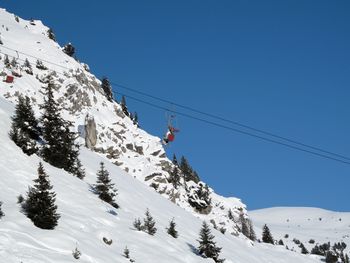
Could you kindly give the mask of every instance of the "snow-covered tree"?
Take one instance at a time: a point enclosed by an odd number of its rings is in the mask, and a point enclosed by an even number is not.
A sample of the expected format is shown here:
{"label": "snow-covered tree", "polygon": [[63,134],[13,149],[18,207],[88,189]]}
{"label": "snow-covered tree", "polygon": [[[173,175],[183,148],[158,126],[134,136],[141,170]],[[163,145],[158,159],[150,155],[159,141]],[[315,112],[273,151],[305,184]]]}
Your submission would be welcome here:
{"label": "snow-covered tree", "polygon": [[47,70],[48,69],[43,63],[41,60],[37,60],[36,63],[36,68],[40,69],[41,70]]}
{"label": "snow-covered tree", "polygon": [[176,227],[176,222],[175,224],[174,218],[170,221],[169,226],[167,229],[167,233],[173,237],[176,238],[178,237],[178,232],[175,227]]}
{"label": "snow-covered tree", "polygon": [[104,77],[101,82],[101,88],[102,88],[107,99],[112,102],[114,98],[113,95],[112,87],[107,77]]}
{"label": "snow-covered tree", "polygon": [[33,72],[32,67],[30,63],[26,57],[26,61],[25,59],[23,66],[23,69],[27,74],[32,75],[33,75]]}
{"label": "snow-covered tree", "polygon": [[220,263],[224,262],[226,260],[224,259],[219,259],[219,255],[222,248],[217,247],[215,242],[214,241],[214,235],[212,235],[208,224],[204,221],[202,225],[202,227],[200,231],[200,236],[199,241],[198,239],[199,245],[198,250],[200,255],[207,258],[212,258],[215,262]]}
{"label": "snow-covered tree", "polygon": [[30,98],[28,96],[24,97],[20,95],[18,98],[18,103],[16,104],[15,113],[12,117],[12,122],[11,129],[9,134],[11,139],[21,148],[23,152],[29,155],[36,153],[38,149],[35,142],[39,139],[40,132],[38,127],[38,123],[36,119],[30,102]]}
{"label": "snow-covered tree", "polygon": [[176,166],[174,166],[172,170],[169,174],[170,176],[169,180],[172,184],[175,189],[177,189],[181,184],[180,180],[181,180],[179,168]]}
{"label": "snow-covered tree", "polygon": [[191,186],[188,193],[188,201],[191,206],[195,208],[200,212],[206,213],[205,212],[207,211],[208,213],[211,208],[211,203],[210,192],[209,188],[205,183],[201,182],[200,182],[195,186]]}
{"label": "snow-covered tree", "polygon": [[4,64],[6,68],[11,68],[11,64],[8,56],[7,53],[4,58]]}
{"label": "snow-covered tree", "polygon": [[19,65],[18,64],[17,60],[14,56],[11,61],[11,65],[14,69],[15,68]]}
{"label": "snow-covered tree", "polygon": [[126,100],[125,96],[123,94],[120,104],[122,108],[123,113],[127,116],[128,116],[130,115],[127,107]]}
{"label": "snow-covered tree", "polygon": [[274,240],[270,231],[267,225],[265,224],[263,228],[262,236],[262,240],[265,244],[266,243],[274,244]]}
{"label": "snow-covered tree", "polygon": [[141,220],[139,219],[141,218],[138,218],[134,220],[133,225],[134,226],[136,230],[141,231],[143,229]]}
{"label": "snow-covered tree", "polygon": [[145,213],[146,218],[144,218],[144,222],[143,227],[144,231],[148,233],[150,235],[154,235],[156,233],[157,229],[155,226],[155,222],[149,211],[149,209],[147,209]]}
{"label": "snow-covered tree", "polygon": [[70,43],[66,44],[63,48],[62,51],[68,55],[69,56],[73,57],[73,56],[75,53],[75,47]]}
{"label": "snow-covered tree", "polygon": [[119,208],[118,204],[116,203],[114,199],[117,194],[117,190],[114,188],[114,184],[112,183],[110,178],[109,176],[109,172],[105,169],[104,164],[102,161],[100,164],[100,169],[97,173],[97,182],[94,188],[100,199],[110,204],[115,208]]}
{"label": "snow-covered tree", "polygon": [[55,205],[55,198],[56,194],[49,190],[52,190],[48,177],[41,162],[40,161],[38,169],[38,178],[34,180],[34,187],[30,187],[27,196],[26,200],[22,204],[23,210],[27,217],[31,219],[35,226],[44,229],[54,229],[58,222],[60,216],[57,212],[57,205]]}
{"label": "snow-covered tree", "polygon": [[58,104],[55,100],[53,95],[54,83],[51,77],[49,78],[46,90],[46,97],[44,103],[41,107],[43,109],[43,113],[41,120],[43,127],[43,135],[45,142],[42,148],[41,153],[45,161],[46,161],[56,167],[61,168],[73,174],[82,178],[84,173],[79,160],[78,161],[79,151],[79,146],[75,142],[77,135],[76,133],[71,131],[70,128],[72,126],[70,122],[64,120],[60,115],[60,109]]}
{"label": "snow-covered tree", "polygon": [[50,27],[47,31],[47,34],[50,39],[56,42],[56,38],[54,33],[52,29]]}
{"label": "snow-covered tree", "polygon": [[123,252],[123,255],[124,257],[129,259],[130,257],[130,252],[128,248],[126,247],[128,246],[126,246]]}
{"label": "snow-covered tree", "polygon": [[197,183],[201,180],[200,179],[196,171],[194,171],[192,167],[190,165],[187,159],[183,156],[182,156],[180,161],[180,165],[179,166],[181,171],[182,171],[184,178],[186,182],[191,181]]}

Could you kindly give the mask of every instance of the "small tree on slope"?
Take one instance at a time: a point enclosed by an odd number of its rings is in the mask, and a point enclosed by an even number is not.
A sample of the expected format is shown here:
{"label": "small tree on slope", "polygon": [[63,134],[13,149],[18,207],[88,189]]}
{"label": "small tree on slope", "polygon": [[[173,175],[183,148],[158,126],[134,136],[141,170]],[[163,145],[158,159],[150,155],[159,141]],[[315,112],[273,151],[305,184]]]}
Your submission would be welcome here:
{"label": "small tree on slope", "polygon": [[113,94],[111,85],[107,77],[104,77],[102,80],[101,87],[103,90],[107,99],[112,102],[113,100]]}
{"label": "small tree on slope", "polygon": [[173,237],[176,238],[178,237],[178,233],[176,229],[175,230],[176,224],[174,221],[174,218],[170,221],[169,226],[167,229],[167,233]]}
{"label": "small tree on slope", "polygon": [[144,231],[145,231],[150,235],[154,235],[156,233],[157,229],[155,226],[155,222],[149,211],[149,209],[147,209],[145,213],[146,217],[144,220],[144,223],[143,227]]}
{"label": "small tree on slope", "polygon": [[117,195],[117,191],[118,190],[114,189],[114,185],[111,181],[110,177],[109,176],[109,172],[105,169],[104,164],[102,161],[100,164],[100,169],[97,173],[97,182],[94,188],[100,199],[110,204],[115,208],[119,208],[118,204],[114,201],[114,197]]}
{"label": "small tree on slope", "polygon": [[199,254],[207,258],[211,258],[217,263],[221,263],[225,261],[225,259],[219,259],[219,254],[222,248],[217,247],[215,242],[213,241],[214,237],[211,233],[210,229],[207,223],[204,221],[202,225],[202,227],[200,231],[200,239],[198,240],[199,244],[198,251],[199,249]]}
{"label": "small tree on slope", "polygon": [[266,224],[265,224],[263,228],[262,237],[262,241],[265,243],[269,243],[274,244],[274,240],[271,234],[269,229]]}
{"label": "small tree on slope", "polygon": [[30,187],[25,202],[22,203],[22,207],[27,217],[31,219],[35,226],[44,229],[54,229],[58,222],[60,216],[57,212],[57,207],[55,204],[55,198],[56,194],[53,192],[49,192],[52,188],[48,179],[48,176],[45,171],[42,163],[39,163],[38,172],[38,178],[34,180],[34,187]]}

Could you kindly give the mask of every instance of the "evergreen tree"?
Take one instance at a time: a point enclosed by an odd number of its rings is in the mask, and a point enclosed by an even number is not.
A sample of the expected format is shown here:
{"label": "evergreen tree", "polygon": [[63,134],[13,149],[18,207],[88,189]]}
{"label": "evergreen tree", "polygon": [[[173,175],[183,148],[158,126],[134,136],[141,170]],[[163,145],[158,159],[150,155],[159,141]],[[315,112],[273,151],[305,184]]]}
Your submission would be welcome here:
{"label": "evergreen tree", "polygon": [[311,253],[311,254],[320,255],[320,256],[324,255],[320,249],[321,248],[317,245],[316,244],[314,248],[312,248]]}
{"label": "evergreen tree", "polygon": [[78,161],[79,147],[75,142],[77,136],[75,132],[71,132],[70,129],[71,123],[62,119],[59,113],[60,110],[58,104],[54,99],[53,92],[54,85],[52,80],[50,77],[46,91],[46,97],[44,103],[41,107],[43,110],[42,120],[43,128],[43,135],[45,142],[42,148],[41,153],[45,161],[46,161],[56,167],[61,168],[79,177],[83,177],[83,172],[80,161]]}
{"label": "evergreen tree", "polygon": [[114,98],[113,99],[113,94],[111,85],[107,77],[104,77],[102,80],[101,86],[104,92],[107,99],[112,102]]}
{"label": "evergreen tree", "polygon": [[167,233],[173,237],[176,238],[178,237],[178,233],[176,229],[175,230],[176,224],[174,221],[174,218],[170,221],[169,226],[167,229]]}
{"label": "evergreen tree", "polygon": [[102,161],[100,164],[100,169],[97,173],[97,182],[94,188],[100,199],[110,204],[115,208],[119,208],[118,204],[115,202],[114,198],[117,194],[117,190],[114,188],[114,184],[112,183],[110,178],[109,176],[109,172],[105,169],[104,164]]}
{"label": "evergreen tree", "polygon": [[202,227],[200,231],[200,239],[198,240],[199,244],[198,251],[199,249],[199,254],[207,258],[212,258],[215,262],[219,263],[224,262],[225,259],[219,259],[219,254],[222,248],[217,247],[215,242],[214,241],[214,237],[211,233],[210,229],[207,223],[204,221],[202,225]]}
{"label": "evergreen tree", "polygon": [[245,218],[243,213],[240,213],[239,220],[241,224],[241,231],[244,236],[249,237],[249,227],[247,223],[247,219]]}
{"label": "evergreen tree", "polygon": [[206,210],[207,208],[211,207],[211,202],[209,186],[202,182],[199,182],[196,186],[192,186],[188,194],[188,201],[190,205],[200,211]]}
{"label": "evergreen tree", "polygon": [[40,69],[41,70],[47,70],[48,69],[43,63],[41,60],[37,60],[36,63],[36,68]]}
{"label": "evergreen tree", "polygon": [[127,116],[129,116],[128,108],[127,107],[126,103],[126,99],[124,95],[123,94],[121,101],[120,105],[121,105],[123,113]]}
{"label": "evergreen tree", "polygon": [[132,117],[133,123],[133,124],[137,126],[138,128],[139,126],[138,120],[138,116],[137,112],[134,112],[133,119]]}
{"label": "evergreen tree", "polygon": [[234,218],[233,213],[231,209],[229,209],[228,212],[228,218],[233,221],[234,221]]}
{"label": "evergreen tree", "polygon": [[309,252],[306,248],[303,243],[300,243],[299,247],[301,248],[301,253],[304,254],[309,254]]}
{"label": "evergreen tree", "polygon": [[11,61],[11,65],[14,69],[15,68],[19,65],[18,64],[17,60],[14,56]]}
{"label": "evergreen tree", "polygon": [[280,245],[284,246],[284,243],[282,239],[281,238],[278,242],[278,245]]}
{"label": "evergreen tree", "polygon": [[172,184],[175,189],[177,189],[180,184],[181,186],[180,178],[181,180],[178,167],[175,166],[170,173],[170,180],[169,180]]}
{"label": "evergreen tree", "polygon": [[56,194],[53,192],[49,192],[52,188],[48,179],[48,175],[47,175],[41,162],[40,161],[38,169],[38,178],[34,180],[34,187],[30,188],[25,201],[22,206],[23,210],[27,217],[31,219],[35,226],[44,229],[54,229],[58,222],[60,216],[57,212],[57,207],[55,204],[55,198]]}
{"label": "evergreen tree", "polygon": [[142,224],[140,218],[138,218],[134,220],[133,225],[138,231],[141,231],[143,229]]}
{"label": "evergreen tree", "polygon": [[50,27],[47,31],[47,34],[50,39],[56,42],[56,38],[54,33],[52,29]]}
{"label": "evergreen tree", "polygon": [[32,67],[30,63],[27,58],[26,59],[23,65],[24,70],[27,74],[32,75],[33,75],[33,72]]}
{"label": "evergreen tree", "polygon": [[266,243],[274,244],[274,240],[267,225],[265,224],[263,228],[262,236],[262,240],[265,244]]}
{"label": "evergreen tree", "polygon": [[344,263],[350,263],[350,260],[348,255],[346,253]]}
{"label": "evergreen tree", "polygon": [[248,238],[253,241],[256,241],[256,233],[255,235],[254,227],[252,222],[248,217],[247,222],[249,230],[249,234]]}
{"label": "evergreen tree", "polygon": [[124,256],[124,257],[129,259],[130,257],[130,252],[128,248],[126,247],[128,246],[126,246],[123,253]]}
{"label": "evergreen tree", "polygon": [[325,261],[327,263],[336,263],[338,261],[338,257],[335,252],[331,251],[327,251]]}
{"label": "evergreen tree", "polygon": [[67,54],[69,56],[73,57],[73,56],[75,53],[75,47],[70,43],[66,44],[63,48],[63,52]]}
{"label": "evergreen tree", "polygon": [[178,166],[178,161],[176,156],[175,153],[173,154],[172,163],[176,166]]}
{"label": "evergreen tree", "polygon": [[16,104],[15,113],[12,117],[12,124],[11,129],[9,134],[11,139],[16,143],[16,145],[20,147],[24,153],[30,155],[37,152],[36,142],[39,138],[40,132],[38,127],[38,123],[36,119],[30,101],[30,99],[27,95],[24,99],[21,95],[18,98],[18,103]]}
{"label": "evergreen tree", "polygon": [[5,215],[4,212],[3,212],[1,207],[3,203],[0,201],[0,219]]}
{"label": "evergreen tree", "polygon": [[6,54],[4,58],[4,64],[6,68],[11,68],[11,63],[10,63],[8,55]]}
{"label": "evergreen tree", "polygon": [[155,222],[149,211],[149,209],[147,209],[145,213],[146,218],[144,219],[144,223],[143,227],[144,231],[145,231],[150,235],[154,235],[156,233],[157,229],[156,227],[155,229]]}
{"label": "evergreen tree", "polygon": [[186,182],[191,181],[197,183],[201,180],[200,179],[198,175],[192,168],[189,164],[187,160],[184,156],[182,156],[180,162],[180,169],[182,172],[184,176],[184,178]]}

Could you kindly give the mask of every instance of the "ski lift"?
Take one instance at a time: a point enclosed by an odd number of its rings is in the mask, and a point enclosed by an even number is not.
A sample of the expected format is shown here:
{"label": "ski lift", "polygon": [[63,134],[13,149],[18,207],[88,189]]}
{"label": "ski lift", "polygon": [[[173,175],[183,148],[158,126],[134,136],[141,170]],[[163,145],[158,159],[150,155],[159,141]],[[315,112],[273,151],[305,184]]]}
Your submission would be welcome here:
{"label": "ski lift", "polygon": [[164,136],[162,141],[164,145],[166,145],[170,142],[173,142],[175,139],[175,133],[179,132],[177,118],[173,111],[167,111],[166,114],[167,126],[167,130]]}

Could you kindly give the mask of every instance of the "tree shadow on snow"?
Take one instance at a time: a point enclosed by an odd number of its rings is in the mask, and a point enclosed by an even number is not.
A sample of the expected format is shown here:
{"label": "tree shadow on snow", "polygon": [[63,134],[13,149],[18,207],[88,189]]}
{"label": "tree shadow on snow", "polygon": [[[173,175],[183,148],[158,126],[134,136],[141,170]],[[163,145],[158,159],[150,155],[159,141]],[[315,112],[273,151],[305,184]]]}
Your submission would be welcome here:
{"label": "tree shadow on snow", "polygon": [[196,247],[189,243],[187,243],[188,246],[193,253],[199,256],[201,256],[199,253],[198,249]]}

